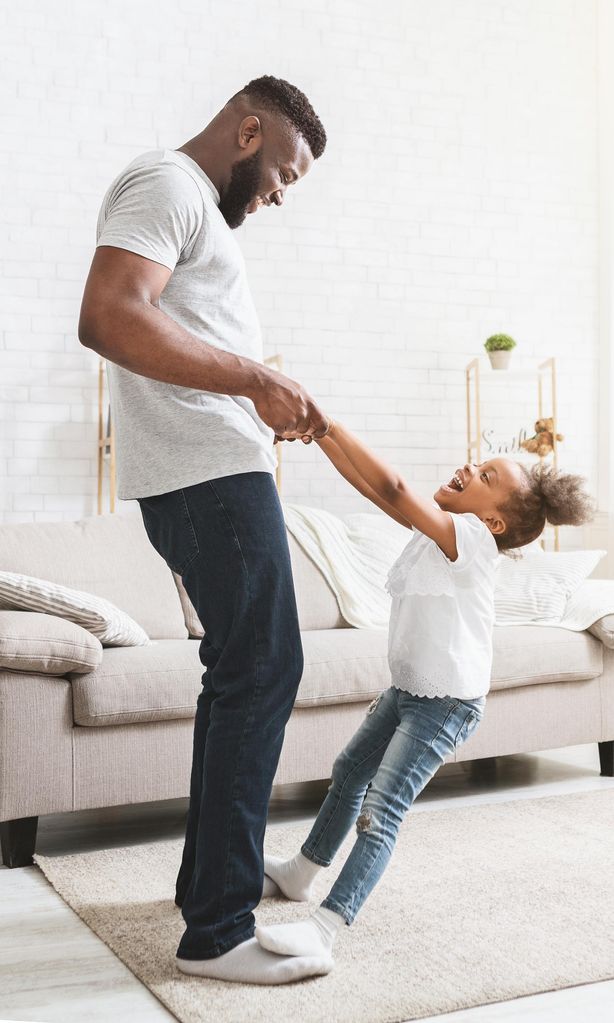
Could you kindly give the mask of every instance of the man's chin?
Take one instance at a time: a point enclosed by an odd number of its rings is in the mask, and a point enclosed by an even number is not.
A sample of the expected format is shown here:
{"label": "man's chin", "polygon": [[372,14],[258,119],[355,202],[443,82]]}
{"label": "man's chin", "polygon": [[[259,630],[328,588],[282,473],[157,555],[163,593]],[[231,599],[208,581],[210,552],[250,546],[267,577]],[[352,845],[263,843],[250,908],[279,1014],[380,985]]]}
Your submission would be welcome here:
{"label": "man's chin", "polygon": [[240,213],[235,212],[227,216],[222,209],[221,213],[230,229],[236,229],[242,225],[245,222],[247,214],[250,211],[246,208]]}

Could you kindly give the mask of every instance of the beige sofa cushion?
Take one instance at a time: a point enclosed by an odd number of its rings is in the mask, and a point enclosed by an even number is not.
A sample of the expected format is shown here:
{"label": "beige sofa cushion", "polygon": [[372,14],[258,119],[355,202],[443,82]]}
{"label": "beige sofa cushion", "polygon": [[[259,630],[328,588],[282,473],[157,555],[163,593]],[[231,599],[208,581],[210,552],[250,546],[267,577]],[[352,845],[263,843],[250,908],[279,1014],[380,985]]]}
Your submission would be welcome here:
{"label": "beige sofa cushion", "polygon": [[[102,664],[88,675],[68,675],[72,682],[74,720],[79,726],[108,725],[192,717],[201,687],[202,666],[199,659],[199,639],[184,641],[159,641],[145,648],[105,648]],[[390,684],[387,663],[387,632],[377,630],[327,629],[306,631],[302,636],[305,666],[295,705],[298,709],[322,705],[368,701]],[[597,640],[585,633],[575,633],[561,629],[533,627],[496,627],[495,632],[495,655],[492,690],[554,681],[591,679],[602,673],[602,646]]]}
{"label": "beige sofa cushion", "polygon": [[291,559],[300,627],[302,631],[342,629],[350,629],[341,614],[333,591],[320,571],[289,532],[287,534]]}
{"label": "beige sofa cushion", "polygon": [[604,616],[589,626],[588,631],[610,649],[614,649],[614,614],[610,614]]}
{"label": "beige sofa cushion", "polygon": [[75,623],[49,614],[24,611],[0,611],[0,667],[14,671],[55,675],[63,675],[67,672],[82,673],[91,671],[102,662],[103,650],[100,640]]}
{"label": "beige sofa cushion", "polygon": [[105,598],[125,612],[139,624],[150,638],[187,639],[187,631],[179,598],[170,569],[152,546],[145,531],[139,509],[134,514],[112,513],[88,517],[75,521],[63,521],[5,524],[0,525],[0,570],[35,576]]}
{"label": "beige sofa cushion", "polygon": [[[297,603],[300,627],[302,631],[322,629],[350,628],[342,617],[335,595],[320,571],[299,545],[292,535],[288,532],[288,538]],[[202,638],[204,631],[194,608],[178,574],[173,573],[184,612],[185,623],[190,636]]]}
{"label": "beige sofa cushion", "polygon": [[93,726],[110,725],[191,717],[195,712],[195,702],[201,687],[202,666],[199,659],[199,639],[158,640],[145,647],[105,648],[102,663],[89,675],[67,675],[72,684],[74,722],[78,725]]}
{"label": "beige sofa cushion", "polygon": [[601,674],[603,669],[603,649],[601,643],[586,632],[576,632],[552,626],[497,626],[494,630],[494,649],[492,679],[492,690],[557,681],[576,681],[594,678]]}
{"label": "beige sofa cushion", "polygon": [[[201,687],[202,667],[199,657],[199,639],[183,641],[159,641],[141,648],[105,648],[101,666],[86,676],[67,674],[72,683],[74,720],[77,725],[96,726],[191,717],[195,711],[195,702]],[[389,683],[386,655],[387,637],[383,631],[343,629],[339,630],[313,630],[302,635],[305,667],[296,703],[296,707],[370,700]]]}
{"label": "beige sofa cushion", "polygon": [[204,630],[201,624],[196,611],[191,601],[183,584],[181,576],[177,573],[173,571],[173,576],[177,589],[184,616],[184,621],[190,638],[202,638],[204,635]]}

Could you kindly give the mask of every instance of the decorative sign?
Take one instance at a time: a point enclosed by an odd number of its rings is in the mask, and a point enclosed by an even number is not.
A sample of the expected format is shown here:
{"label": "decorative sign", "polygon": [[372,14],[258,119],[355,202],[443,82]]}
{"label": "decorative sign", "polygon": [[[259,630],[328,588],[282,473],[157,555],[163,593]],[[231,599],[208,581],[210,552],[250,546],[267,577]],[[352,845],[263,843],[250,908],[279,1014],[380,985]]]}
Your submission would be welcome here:
{"label": "decorative sign", "polygon": [[485,446],[484,452],[487,456],[511,454],[514,453],[525,453],[521,443],[529,437],[525,428],[521,428],[516,435],[509,440],[501,440],[495,437],[495,429],[487,429],[483,430],[481,435]]}

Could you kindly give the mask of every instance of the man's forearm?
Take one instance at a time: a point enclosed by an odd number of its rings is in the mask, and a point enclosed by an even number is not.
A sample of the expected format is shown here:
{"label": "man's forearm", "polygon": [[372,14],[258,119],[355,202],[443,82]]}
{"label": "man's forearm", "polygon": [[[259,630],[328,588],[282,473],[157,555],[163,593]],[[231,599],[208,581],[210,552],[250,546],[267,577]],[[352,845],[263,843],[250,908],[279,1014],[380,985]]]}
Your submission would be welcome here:
{"label": "man's forearm", "polygon": [[91,348],[107,359],[133,372],[156,380],[217,393],[250,397],[263,386],[269,371],[257,361],[235,355],[200,340],[158,308],[147,302],[123,303],[112,316],[108,317],[103,330],[98,332],[96,337],[90,337],[85,329],[80,327],[79,336],[83,344]]}

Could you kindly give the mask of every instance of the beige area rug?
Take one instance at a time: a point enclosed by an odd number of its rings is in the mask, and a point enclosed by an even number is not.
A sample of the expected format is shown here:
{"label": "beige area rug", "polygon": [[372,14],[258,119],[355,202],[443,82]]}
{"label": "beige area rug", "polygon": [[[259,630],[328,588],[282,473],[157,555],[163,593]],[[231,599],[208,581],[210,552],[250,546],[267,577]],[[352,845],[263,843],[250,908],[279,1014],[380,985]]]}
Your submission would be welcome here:
{"label": "beige area rug", "polygon": [[[185,924],[172,899],[182,845],[179,840],[59,857],[34,856],[56,891],[180,1021],[196,1023],[392,1023],[614,977],[614,789],[593,792],[420,812],[406,816],[388,869],[352,926],[343,928],[335,947],[335,967],[331,974],[281,987],[242,985],[187,977],[177,970],[174,957]],[[309,829],[292,823],[268,830],[265,845],[275,855],[295,854]],[[269,898],[255,910],[258,922],[288,921],[306,916],[308,906]],[[316,878],[314,906],[325,896],[355,838],[351,833],[333,866]]]}

